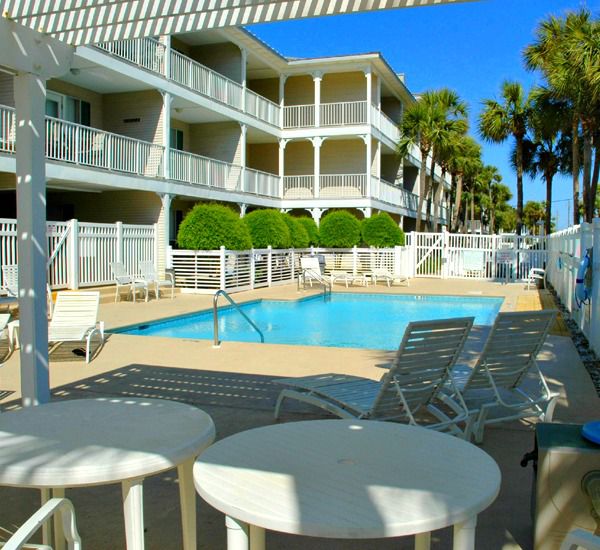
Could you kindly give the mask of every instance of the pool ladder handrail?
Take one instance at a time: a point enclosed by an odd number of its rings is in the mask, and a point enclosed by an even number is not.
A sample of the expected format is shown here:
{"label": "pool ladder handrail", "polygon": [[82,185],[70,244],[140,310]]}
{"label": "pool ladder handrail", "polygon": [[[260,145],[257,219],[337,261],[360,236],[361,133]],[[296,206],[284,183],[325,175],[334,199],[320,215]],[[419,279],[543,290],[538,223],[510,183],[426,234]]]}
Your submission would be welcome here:
{"label": "pool ladder handrail", "polygon": [[259,328],[242,310],[238,305],[225,290],[221,289],[214,294],[213,299],[213,347],[220,347],[220,344],[218,330],[218,300],[220,295],[224,296],[227,300],[242,316],[260,336],[261,343],[264,343],[264,334]]}
{"label": "pool ladder handrail", "polygon": [[[303,287],[306,288],[306,279],[305,274],[309,272],[311,277],[323,286],[323,297],[325,298],[327,294],[331,295],[332,291],[332,287],[331,283],[327,280],[318,272],[310,268],[302,269],[302,273],[301,277],[303,282]],[[298,279],[298,291],[300,284],[300,276]]]}

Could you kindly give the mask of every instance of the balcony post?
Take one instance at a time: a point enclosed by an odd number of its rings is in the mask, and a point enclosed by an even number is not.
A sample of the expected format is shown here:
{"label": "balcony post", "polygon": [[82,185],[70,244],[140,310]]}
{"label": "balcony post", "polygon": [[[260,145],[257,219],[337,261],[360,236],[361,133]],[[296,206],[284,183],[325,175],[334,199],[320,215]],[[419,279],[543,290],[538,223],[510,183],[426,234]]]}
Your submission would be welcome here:
{"label": "balcony post", "polygon": [[376,158],[376,175],[377,179],[381,180],[381,143],[378,139],[377,141]]}
{"label": "balcony post", "polygon": [[314,108],[315,110],[314,115],[315,127],[319,127],[321,123],[320,120],[321,91],[321,83],[323,76],[323,72],[317,71],[312,73],[314,84]]}
{"label": "balcony post", "polygon": [[240,188],[242,192],[246,190],[246,158],[247,150],[246,152],[247,144],[247,125],[240,123],[240,127],[241,131],[240,136],[240,155],[241,175]]}
{"label": "balcony post", "polygon": [[367,198],[371,198],[371,179],[372,157],[372,144],[371,133],[361,136],[366,146],[366,179],[364,193]]}
{"label": "balcony post", "polygon": [[314,179],[313,188],[314,198],[319,198],[320,194],[320,150],[321,146],[325,139],[321,137],[315,137],[310,139],[313,145],[314,153]]}
{"label": "balcony post", "polygon": [[171,37],[172,36],[168,35],[163,36],[164,52],[164,60],[163,67],[164,75],[167,79],[171,79]]}
{"label": "balcony post", "polygon": [[372,97],[372,72],[370,66],[364,70],[366,81],[366,123],[370,126],[372,123],[371,111]]}
{"label": "balcony post", "polygon": [[246,113],[246,100],[247,78],[247,50],[244,48],[240,48],[241,52],[241,74],[240,78],[242,87],[241,110]]}
{"label": "balcony post", "polygon": [[278,165],[279,185],[279,197],[282,198],[284,197],[284,188],[285,166],[285,148],[289,139],[279,139],[279,161]]}
{"label": "balcony post", "polygon": [[170,93],[161,91],[163,102],[162,115],[163,121],[162,128],[163,134],[162,138],[163,152],[163,174],[165,179],[170,179],[170,151],[171,143],[170,145],[171,122],[171,111],[172,97]]}
{"label": "balcony post", "polygon": [[279,94],[280,116],[280,128],[284,128],[285,121],[285,117],[284,113],[285,109],[285,84],[287,79],[287,75],[281,74],[279,78]]}
{"label": "balcony post", "polygon": [[164,276],[167,265],[167,250],[169,245],[171,230],[171,204],[174,196],[168,193],[160,193],[158,194],[161,201],[161,211],[160,209],[157,237],[159,241],[157,248],[157,257],[155,260],[159,274]]}
{"label": "balcony post", "polygon": [[49,382],[47,306],[46,295],[47,274],[46,199],[45,154],[45,112],[46,82],[44,77],[30,73],[19,72],[14,80],[14,92],[16,111],[16,175],[18,224],[17,253],[20,266],[18,277],[19,294],[21,387],[23,405],[28,406],[50,401]]}

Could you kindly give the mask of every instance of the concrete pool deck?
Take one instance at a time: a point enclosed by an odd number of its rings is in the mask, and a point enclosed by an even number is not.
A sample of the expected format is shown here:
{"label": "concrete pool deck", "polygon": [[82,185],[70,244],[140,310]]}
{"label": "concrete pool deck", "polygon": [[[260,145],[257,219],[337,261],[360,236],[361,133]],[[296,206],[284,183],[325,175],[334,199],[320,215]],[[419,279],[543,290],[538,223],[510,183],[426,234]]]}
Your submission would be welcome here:
{"label": "concrete pool deck", "polygon": [[[273,423],[272,411],[278,389],[272,378],[334,371],[378,378],[392,354],[382,351],[226,342],[218,349],[213,349],[210,341],[177,340],[154,337],[139,337],[116,334],[110,335],[103,349],[89,365],[72,353],[73,347],[65,346],[51,354],[50,376],[54,399],[105,396],[157,397],[185,401],[204,409],[214,418],[219,438],[247,429]],[[533,448],[533,429],[525,423],[513,422],[487,430],[483,448],[497,460],[503,473],[502,491],[496,502],[479,516],[477,549],[532,549],[532,522],[529,509],[532,469],[519,467],[521,456]],[[552,388],[562,393],[555,415],[555,421],[579,423],[597,417],[599,398],[570,338],[550,335],[540,357],[540,364]],[[75,505],[79,527],[86,548],[99,550],[125,547],[118,485],[67,491]],[[503,311],[523,309],[523,304],[541,304],[536,290],[526,291],[523,284],[505,284],[471,281],[416,279],[407,287],[350,287],[349,292],[375,292],[411,294],[436,294],[504,297]],[[173,471],[145,480],[146,548],[181,548],[177,489]],[[100,304],[100,318],[106,322],[107,329],[207,309],[212,306],[212,296],[176,295],[175,299]],[[333,549],[412,548],[412,539],[360,542],[311,539],[268,533],[269,549],[322,548]],[[0,527],[11,529],[20,524],[37,507],[37,491],[0,488],[0,496],[6,504],[0,516]],[[222,515],[198,499],[199,549],[225,549],[225,529]],[[0,389],[16,392],[0,402],[5,410],[19,405],[19,355],[14,353],[0,371]],[[233,295],[240,302],[259,298],[296,299],[312,292],[297,292],[294,284]],[[465,353],[465,360],[472,362],[486,332],[479,328],[474,330]],[[291,407],[284,415],[284,421],[323,417],[321,413]],[[451,548],[451,532],[447,529],[433,534],[434,548]],[[346,291],[345,287],[336,284],[334,291]]]}

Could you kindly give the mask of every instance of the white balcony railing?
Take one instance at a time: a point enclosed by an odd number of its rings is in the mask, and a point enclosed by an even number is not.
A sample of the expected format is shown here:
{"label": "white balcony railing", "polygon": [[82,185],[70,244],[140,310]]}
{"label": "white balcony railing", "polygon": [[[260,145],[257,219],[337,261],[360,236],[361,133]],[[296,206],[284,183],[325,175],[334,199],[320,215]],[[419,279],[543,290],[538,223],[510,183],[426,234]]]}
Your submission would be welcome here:
{"label": "white balcony railing", "polygon": [[315,124],[315,104],[309,105],[302,105],[284,106],[284,115],[283,128],[298,128],[313,127]]}
{"label": "white balcony railing", "polygon": [[418,196],[410,192],[403,188],[376,177],[372,177],[371,184],[371,197],[386,203],[404,208],[412,212],[416,212],[418,208]]}
{"label": "white balcony railing", "polygon": [[351,102],[346,102],[324,103],[320,105],[320,124],[323,126],[336,126],[367,124],[367,101],[353,101]]}
{"label": "white balcony railing", "polygon": [[279,176],[269,173],[257,170],[247,168],[245,171],[245,179],[244,192],[272,197],[280,197],[280,180]]}
{"label": "white balcony railing", "polygon": [[153,72],[165,75],[166,46],[157,40],[152,38],[145,38],[137,40],[126,40],[111,42],[105,42],[96,44],[97,47],[107,52]]}
{"label": "white balcony railing", "polygon": [[400,131],[397,124],[392,120],[384,113],[380,111],[379,122],[379,128],[382,133],[396,143],[400,138]]}
{"label": "white balcony railing", "polygon": [[246,112],[256,118],[267,122],[278,127],[280,126],[280,107],[275,103],[263,97],[251,90],[246,89],[246,102],[245,106]]}
{"label": "white balcony railing", "polygon": [[283,181],[283,199],[310,199],[314,198],[314,175],[293,175],[291,176],[284,176]]}
{"label": "white balcony railing", "polygon": [[230,191],[241,191],[241,175],[242,171],[241,166],[181,151],[170,149],[170,177],[172,180],[222,189]]}
{"label": "white balcony railing", "polygon": [[325,175],[320,175],[320,182],[319,197],[324,198],[360,198],[366,196],[366,184],[367,178],[366,174],[329,174]]}

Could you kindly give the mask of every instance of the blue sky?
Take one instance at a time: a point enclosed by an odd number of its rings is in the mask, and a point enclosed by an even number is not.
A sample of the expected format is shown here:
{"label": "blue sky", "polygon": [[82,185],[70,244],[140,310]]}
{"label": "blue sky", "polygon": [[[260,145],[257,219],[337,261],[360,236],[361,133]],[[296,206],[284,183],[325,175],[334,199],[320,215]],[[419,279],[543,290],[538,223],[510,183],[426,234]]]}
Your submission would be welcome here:
{"label": "blue sky", "polygon": [[[539,76],[525,71],[520,53],[532,41],[537,24],[549,14],[563,15],[566,11],[586,7],[596,14],[600,11],[600,0],[483,0],[460,4],[384,11],[300,20],[251,26],[250,30],[283,55],[291,57],[310,57],[380,51],[396,72],[405,73],[407,86],[414,92],[450,86],[470,105],[471,133],[477,138],[475,124],[483,98],[496,98],[504,79],[519,80],[527,89],[539,81]],[[500,169],[505,183],[511,187],[516,198],[516,177],[508,161],[510,145],[483,144],[484,162],[495,165]],[[571,182],[568,178],[557,178],[554,185],[553,212],[559,228],[567,226],[567,211],[569,204]],[[538,179],[525,181],[524,192],[525,200],[545,200],[545,184]]]}

